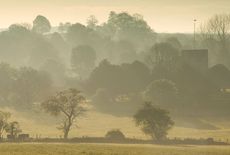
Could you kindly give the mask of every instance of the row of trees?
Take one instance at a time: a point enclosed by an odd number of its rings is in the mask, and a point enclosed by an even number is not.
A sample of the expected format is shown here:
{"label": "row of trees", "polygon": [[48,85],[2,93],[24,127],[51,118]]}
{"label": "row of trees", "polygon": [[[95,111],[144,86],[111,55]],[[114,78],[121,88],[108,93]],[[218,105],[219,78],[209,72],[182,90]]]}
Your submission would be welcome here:
{"label": "row of trees", "polygon": [[[0,47],[3,59],[12,63],[31,65],[34,67],[40,67],[48,59],[53,59],[58,60],[63,64],[68,64],[70,60],[73,61],[76,52],[72,52],[73,57],[69,57],[71,54],[73,48],[75,51],[78,46],[88,46],[95,51],[93,55],[89,55],[93,62],[98,62],[105,58],[113,63],[118,64],[142,59],[144,52],[151,48],[152,45],[156,43],[156,34],[150,27],[141,15],[136,14],[132,15],[125,13],[121,13],[111,12],[107,22],[99,25],[96,18],[92,15],[88,20],[87,25],[83,25],[79,23],[74,24],[68,23],[59,25],[58,32],[51,33],[52,26],[47,18],[41,15],[37,16],[33,22],[33,26],[28,26],[28,24],[14,24],[10,26],[8,30],[1,32],[0,39]],[[201,26],[201,36],[197,42],[199,47],[208,47],[212,52],[210,58],[212,64],[221,63],[228,66],[227,61],[229,50],[228,44],[229,42],[229,18],[227,13],[215,16]],[[170,35],[174,37],[167,37],[167,35],[158,34],[158,42],[163,42],[165,46],[155,46],[152,50],[157,50],[162,48],[170,49],[172,54],[179,51],[177,49],[189,47],[188,44],[192,45],[192,37],[188,35],[183,35],[183,37],[179,35]],[[12,55],[13,55],[20,59],[15,60]],[[174,48],[165,43],[173,44]],[[153,63],[153,61],[148,59],[149,63]],[[96,66],[90,65],[89,68],[95,67]],[[81,75],[81,70],[77,71]],[[76,71],[75,66],[72,70]],[[9,44],[13,46],[5,46]],[[85,61],[88,59],[83,57]],[[158,58],[160,55],[156,55]]]}
{"label": "row of trees", "polygon": [[[3,63],[0,67],[1,76],[0,83],[1,105],[13,105],[19,109],[32,108],[33,103],[39,102],[52,92],[52,78],[55,86],[68,87],[80,87],[92,100],[94,105],[100,110],[112,114],[122,113],[124,115],[132,114],[138,109],[143,100],[153,100],[156,105],[172,110],[183,108],[179,114],[183,113],[187,116],[190,116],[194,110],[201,111],[200,113],[204,113],[207,108],[210,113],[210,107],[217,111],[215,107],[216,99],[209,98],[215,94],[222,96],[226,94],[218,92],[220,88],[229,86],[228,78],[230,77],[228,68],[222,65],[217,65],[209,69],[206,74],[201,74],[189,66],[180,62],[180,50],[187,44],[191,44],[189,35],[183,35],[186,39],[165,36],[160,34],[158,36],[159,43],[155,43],[156,38],[156,34],[148,25],[141,16],[136,14],[120,13],[111,12],[107,21],[103,24],[99,25],[94,16],[90,17],[86,25],[78,23],[74,24],[68,23],[60,25],[59,32],[51,33],[51,24],[45,17],[39,16],[35,19],[31,28],[27,25],[11,25],[8,30],[0,33],[0,53],[3,60],[16,64],[33,66],[36,70],[29,67],[19,69],[13,68]],[[212,18],[208,23],[204,25],[199,46],[207,45],[211,50],[220,51],[224,54],[218,62],[223,62],[227,65],[228,56],[227,51],[228,35],[228,15],[219,15]],[[74,114],[65,111],[63,106],[61,111],[56,111],[55,115],[63,113],[66,117],[60,128],[68,133],[70,127],[69,118],[75,120]],[[218,112],[221,113],[227,108],[223,108],[221,102]],[[59,96],[63,98],[61,93],[55,97]],[[55,102],[51,99],[49,103]],[[178,114],[174,110],[173,114]]]}
{"label": "row of trees", "polygon": [[[50,61],[55,62],[57,66],[60,66],[64,72],[67,72],[69,67],[80,78],[87,78],[93,68],[95,68],[96,64],[105,58],[114,64],[130,63],[136,60],[139,60],[146,63],[149,67],[153,67],[153,64],[160,63],[155,60],[155,58],[165,57],[163,55],[172,55],[171,59],[176,59],[175,55],[178,55],[181,48],[187,48],[192,39],[189,35],[183,35],[183,37],[179,35],[164,35],[158,34],[158,41],[163,43],[156,43],[156,34],[149,26],[142,16],[137,14],[131,15],[127,13],[119,13],[111,12],[107,22],[99,25],[95,17],[91,16],[88,20],[87,25],[66,23],[59,26],[58,32],[52,33],[52,27],[48,19],[40,15],[33,21],[33,26],[28,26],[28,24],[15,24],[10,26],[9,29],[0,33],[0,45],[2,60],[6,61],[12,64],[29,65],[36,68],[43,68],[50,67]],[[223,63],[228,66],[227,62],[228,54],[228,15],[217,15],[204,24],[202,28],[198,47],[208,47],[212,52],[210,58],[212,64]],[[157,52],[153,55],[148,51],[157,51],[160,50],[169,51],[160,56]],[[5,46],[9,44],[13,46]],[[71,66],[68,66],[70,61]],[[58,81],[60,84],[60,78]]]}
{"label": "row of trees", "polygon": [[[72,23],[60,24],[58,32],[52,33],[52,27],[48,19],[42,15],[37,16],[33,22],[33,26],[26,24],[13,24],[6,30],[0,33],[0,45],[2,60],[6,61],[11,64],[22,65],[29,65],[38,68],[45,64],[47,60],[52,59],[56,60],[62,64],[68,66],[70,59],[73,65],[73,71],[77,71],[75,65],[77,61],[75,60],[76,50],[78,51],[84,46],[88,46],[83,48],[85,52],[88,48],[90,51],[94,50],[92,57],[89,53],[89,59],[93,60],[93,62],[102,60],[102,59],[106,58],[113,62],[120,63],[127,61],[133,61],[135,58],[136,48],[141,49],[145,46],[143,40],[145,40],[145,44],[150,45],[155,39],[155,34],[152,30],[140,15],[131,15],[127,13],[119,13],[111,12],[109,16],[108,21],[101,25],[97,24],[95,17],[88,18],[88,25],[84,25],[79,23],[71,24]],[[93,63],[88,67],[90,68],[95,67]],[[81,76],[81,68],[77,73]],[[87,60],[88,63],[87,57],[83,56],[83,60]],[[78,66],[82,65],[80,61],[77,65]],[[86,78],[83,73],[82,77]],[[10,44],[12,46],[6,46]]]}

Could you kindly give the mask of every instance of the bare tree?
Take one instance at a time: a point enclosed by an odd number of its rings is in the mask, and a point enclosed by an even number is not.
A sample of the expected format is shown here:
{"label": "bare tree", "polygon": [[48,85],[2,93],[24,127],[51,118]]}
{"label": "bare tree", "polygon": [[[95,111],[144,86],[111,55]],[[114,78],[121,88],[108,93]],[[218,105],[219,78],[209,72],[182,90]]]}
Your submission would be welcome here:
{"label": "bare tree", "polygon": [[146,56],[145,60],[148,65],[151,69],[158,69],[162,70],[163,69],[169,71],[173,71],[176,69],[177,69],[179,54],[179,50],[177,49],[169,43],[165,42],[160,42],[162,43],[156,43],[149,51]]}
{"label": "bare tree", "polygon": [[86,112],[86,108],[84,107],[85,99],[81,94],[81,92],[75,89],[69,89],[58,93],[54,96],[50,97],[49,99],[41,104],[43,109],[47,112],[54,116],[63,116],[61,124],[58,128],[58,129],[63,131],[64,135],[64,138],[67,139],[68,137],[69,132],[74,124],[77,118]]}
{"label": "bare tree", "polygon": [[220,51],[219,49],[219,52],[221,53],[217,53],[220,57],[222,60],[227,58],[229,55],[229,49],[228,44],[230,40],[230,34],[229,36],[230,30],[230,14],[219,14],[215,15],[211,18],[205,23],[202,24],[200,28],[201,32],[201,36],[203,40],[210,42],[213,42],[209,45],[212,45],[214,40],[215,41],[219,44]]}
{"label": "bare tree", "polygon": [[87,22],[87,27],[92,28],[90,29],[95,29],[99,21],[97,19],[94,15],[92,15],[88,17]]}
{"label": "bare tree", "polygon": [[230,25],[230,14],[218,14],[209,19],[206,23],[201,26],[201,30],[206,36],[211,38],[215,37],[215,39],[217,39],[223,43],[227,43],[225,42],[229,39]]}

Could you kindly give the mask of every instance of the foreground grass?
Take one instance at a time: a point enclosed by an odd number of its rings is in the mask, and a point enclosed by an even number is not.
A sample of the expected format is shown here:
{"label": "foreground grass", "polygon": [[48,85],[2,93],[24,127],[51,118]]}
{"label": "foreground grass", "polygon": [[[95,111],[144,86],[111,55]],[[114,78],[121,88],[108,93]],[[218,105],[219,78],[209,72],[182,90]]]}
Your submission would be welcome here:
{"label": "foreground grass", "polygon": [[0,144],[0,155],[230,155],[230,146],[168,146],[148,145],[120,145],[116,144],[112,145],[108,144]]}

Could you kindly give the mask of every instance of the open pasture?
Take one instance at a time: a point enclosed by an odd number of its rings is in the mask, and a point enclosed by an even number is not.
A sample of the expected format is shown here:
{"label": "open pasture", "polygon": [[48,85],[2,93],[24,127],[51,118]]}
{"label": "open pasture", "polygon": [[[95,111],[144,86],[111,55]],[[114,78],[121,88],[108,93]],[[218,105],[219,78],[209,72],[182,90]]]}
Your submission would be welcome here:
{"label": "open pasture", "polygon": [[230,146],[187,146],[179,145],[173,146],[151,145],[133,145],[111,144],[54,144],[36,143],[26,144],[7,143],[3,144],[0,144],[0,155],[230,155]]}

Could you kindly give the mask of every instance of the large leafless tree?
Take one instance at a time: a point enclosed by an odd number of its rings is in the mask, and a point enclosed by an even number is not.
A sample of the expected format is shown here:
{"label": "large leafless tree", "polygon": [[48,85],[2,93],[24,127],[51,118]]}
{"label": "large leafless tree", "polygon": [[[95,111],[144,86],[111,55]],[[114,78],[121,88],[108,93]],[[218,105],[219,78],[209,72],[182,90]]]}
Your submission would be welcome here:
{"label": "large leafless tree", "polygon": [[218,44],[219,48],[217,55],[218,56],[219,56],[221,60],[225,60],[228,59],[229,55],[229,46],[228,46],[230,39],[230,34],[229,36],[230,30],[230,14],[217,14],[212,17],[206,22],[201,25],[201,35],[204,40],[209,42],[210,44],[208,45],[213,45],[214,42]]}

